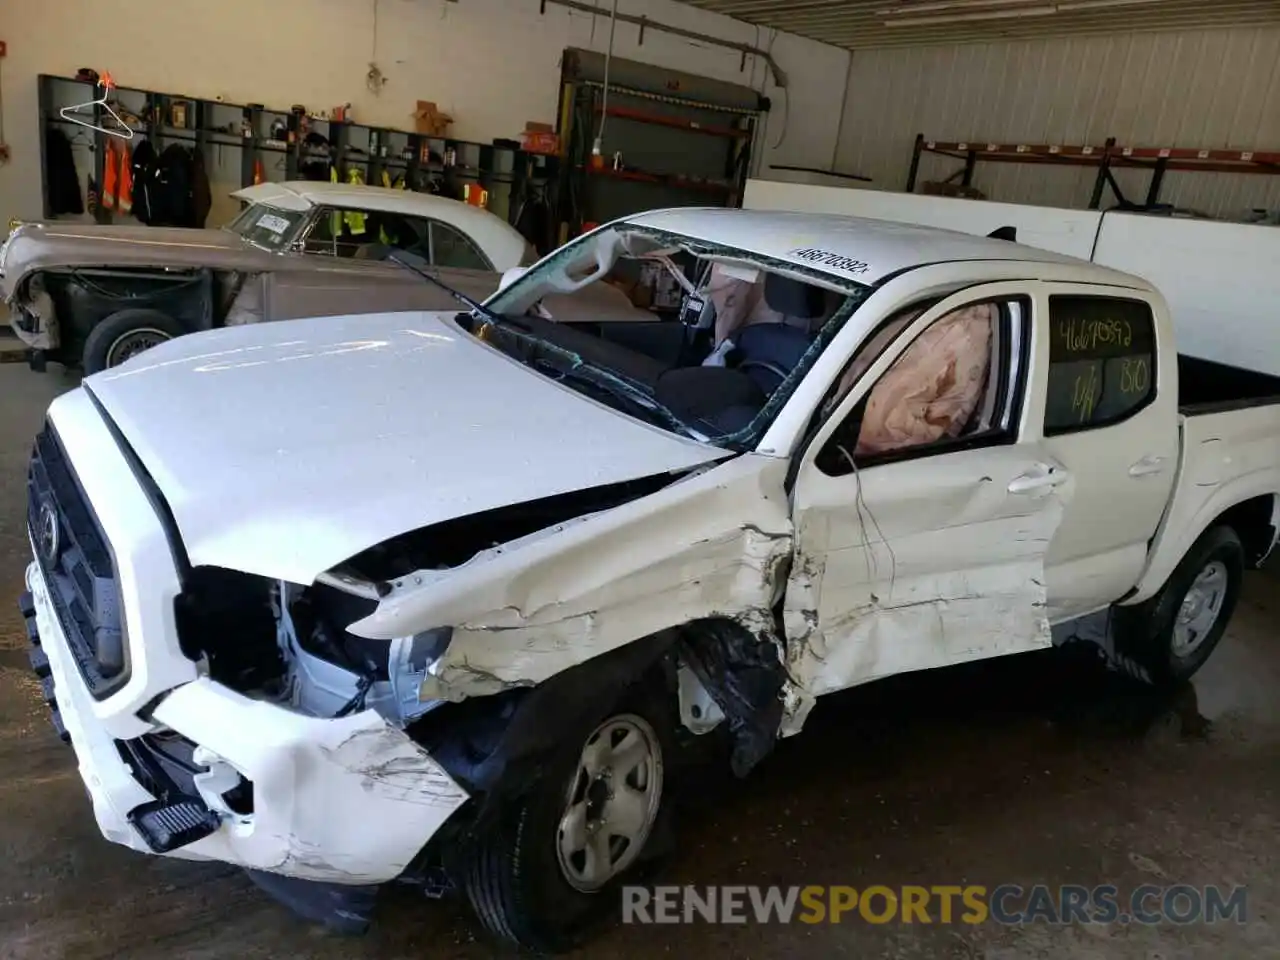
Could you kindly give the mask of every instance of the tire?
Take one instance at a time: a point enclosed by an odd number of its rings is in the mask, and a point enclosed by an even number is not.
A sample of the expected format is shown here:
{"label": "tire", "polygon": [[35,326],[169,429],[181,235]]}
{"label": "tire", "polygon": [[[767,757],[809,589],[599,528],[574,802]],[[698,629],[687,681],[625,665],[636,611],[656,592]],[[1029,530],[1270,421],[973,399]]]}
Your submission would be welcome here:
{"label": "tire", "polygon": [[[556,953],[576,946],[590,928],[618,906],[620,885],[639,881],[654,864],[653,851],[669,828],[674,719],[670,698],[646,689],[627,698],[593,726],[583,729],[550,759],[540,780],[502,812],[495,827],[474,840],[462,864],[462,885],[477,918],[492,935],[515,946],[543,953]],[[606,800],[599,780],[586,782],[582,767],[590,748],[610,741],[626,748],[629,738],[642,734],[648,750],[656,750],[652,760],[623,771],[624,780],[643,766],[656,795],[647,830],[635,846],[613,853],[614,872],[603,879],[588,880],[590,860],[579,855],[561,857],[561,847],[577,847],[563,830],[573,807],[587,811],[586,822],[591,822],[592,798],[604,815],[595,822],[607,825],[612,798]],[[619,847],[616,835],[605,841]]]}
{"label": "tire", "polygon": [[1237,533],[1229,527],[1219,526],[1208,529],[1193,545],[1159,593],[1141,605],[1116,608],[1114,644],[1119,664],[1129,673],[1158,686],[1173,686],[1189,680],[1205,663],[1221,639],[1237,603],[1245,567],[1245,551]]}
{"label": "tire", "polygon": [[86,339],[82,357],[83,373],[87,376],[117,365],[158,343],[184,335],[187,331],[177,320],[159,311],[139,308],[122,310],[105,318],[92,329]]}

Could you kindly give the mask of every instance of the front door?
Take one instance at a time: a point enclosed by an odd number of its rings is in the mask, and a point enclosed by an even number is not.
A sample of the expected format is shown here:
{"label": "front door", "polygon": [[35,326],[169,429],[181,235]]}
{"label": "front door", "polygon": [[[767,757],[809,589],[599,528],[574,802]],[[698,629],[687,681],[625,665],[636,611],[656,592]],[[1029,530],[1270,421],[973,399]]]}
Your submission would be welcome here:
{"label": "front door", "polygon": [[896,337],[871,336],[825,405],[833,410],[801,458],[793,492],[797,554],[784,603],[792,678],[807,695],[815,696],[885,676],[1049,646],[1044,569],[1046,551],[1064,513],[1064,479],[1035,438],[1043,404],[1029,391],[1035,283],[1003,283],[972,287],[931,306],[911,308],[886,322],[904,324]]}

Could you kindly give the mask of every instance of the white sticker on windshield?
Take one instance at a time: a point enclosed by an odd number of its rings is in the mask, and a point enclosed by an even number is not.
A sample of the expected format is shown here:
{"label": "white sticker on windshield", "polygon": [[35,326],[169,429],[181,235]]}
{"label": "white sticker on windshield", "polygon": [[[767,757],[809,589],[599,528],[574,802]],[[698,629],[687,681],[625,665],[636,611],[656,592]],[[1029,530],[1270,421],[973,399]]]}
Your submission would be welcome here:
{"label": "white sticker on windshield", "polygon": [[275,214],[265,213],[257,220],[255,225],[278,235],[282,234],[288,230],[290,225],[288,220]]}

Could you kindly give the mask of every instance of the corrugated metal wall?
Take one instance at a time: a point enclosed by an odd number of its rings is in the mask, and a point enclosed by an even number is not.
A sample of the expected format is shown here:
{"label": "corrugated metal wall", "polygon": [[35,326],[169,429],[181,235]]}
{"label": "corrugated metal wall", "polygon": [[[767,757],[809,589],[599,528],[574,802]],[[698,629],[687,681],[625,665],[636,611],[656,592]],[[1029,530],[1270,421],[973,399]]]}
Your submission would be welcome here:
{"label": "corrugated metal wall", "polygon": [[[835,169],[871,176],[877,188],[900,190],[904,187],[916,133],[938,140],[1080,144],[1102,144],[1109,135],[1128,145],[1280,150],[1280,27],[1071,38],[854,52]],[[974,184],[992,199],[1073,207],[1087,206],[1095,173],[1089,169],[979,163]],[[1280,208],[1280,177],[1213,173],[1169,173],[1160,200],[1219,216],[1235,217],[1254,207]],[[1148,173],[1121,170],[1116,176],[1131,199],[1143,200]],[[958,166],[956,161],[925,154],[920,179],[939,179]]]}

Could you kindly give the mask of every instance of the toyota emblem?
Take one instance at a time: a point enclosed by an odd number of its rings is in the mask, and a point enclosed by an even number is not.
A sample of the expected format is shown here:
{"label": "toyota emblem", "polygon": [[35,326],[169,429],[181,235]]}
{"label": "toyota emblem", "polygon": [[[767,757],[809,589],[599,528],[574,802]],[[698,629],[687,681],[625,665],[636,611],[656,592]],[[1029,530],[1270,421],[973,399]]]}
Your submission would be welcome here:
{"label": "toyota emblem", "polygon": [[39,528],[37,532],[38,546],[47,562],[53,565],[57,561],[61,546],[60,527],[56,510],[50,502],[44,502],[41,506],[39,513]]}

